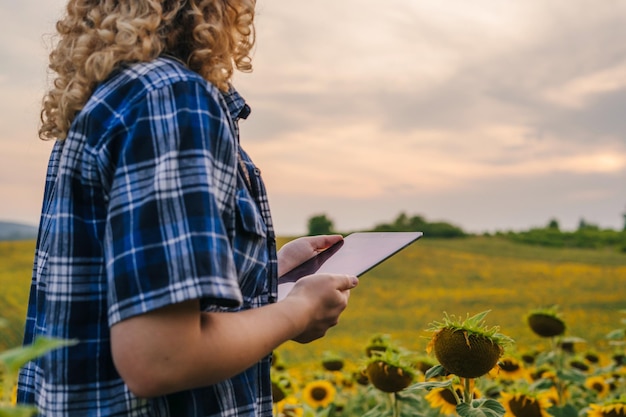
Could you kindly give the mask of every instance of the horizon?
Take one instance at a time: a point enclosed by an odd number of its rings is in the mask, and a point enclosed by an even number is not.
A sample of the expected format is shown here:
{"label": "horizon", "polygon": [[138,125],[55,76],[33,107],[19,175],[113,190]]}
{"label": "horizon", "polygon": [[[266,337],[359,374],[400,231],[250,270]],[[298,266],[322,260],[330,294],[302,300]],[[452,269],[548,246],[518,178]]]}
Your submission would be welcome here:
{"label": "horizon", "polygon": [[[558,225],[558,230],[565,233],[574,232],[580,229],[580,223],[584,221],[588,226],[595,227],[599,227],[601,231],[613,231],[617,232],[626,231],[626,213],[624,213],[624,226],[617,228],[603,228],[596,224],[591,222],[587,222],[584,218],[581,218],[577,226],[573,228],[563,228],[559,219],[555,218],[547,219],[543,225],[537,225],[522,229],[505,228],[496,230],[470,231],[465,229],[452,219],[442,219],[434,220],[418,214],[405,213],[409,218],[415,216],[422,216],[427,223],[443,222],[459,228],[465,233],[472,235],[492,234],[513,232],[511,233],[519,233],[534,229],[547,228],[552,221],[556,221]],[[335,233],[353,233],[353,232],[370,230],[379,225],[392,223],[398,216],[385,220],[379,220],[370,225],[365,225],[359,228],[347,230],[334,228]],[[13,225],[23,227],[31,227],[37,229],[38,223],[26,223],[18,221],[9,220],[0,218],[0,225]],[[281,234],[277,233],[278,237],[298,236],[295,234]],[[328,219],[332,221],[332,216],[327,213],[319,213],[316,215],[325,215]],[[305,224],[305,229],[308,227]]]}

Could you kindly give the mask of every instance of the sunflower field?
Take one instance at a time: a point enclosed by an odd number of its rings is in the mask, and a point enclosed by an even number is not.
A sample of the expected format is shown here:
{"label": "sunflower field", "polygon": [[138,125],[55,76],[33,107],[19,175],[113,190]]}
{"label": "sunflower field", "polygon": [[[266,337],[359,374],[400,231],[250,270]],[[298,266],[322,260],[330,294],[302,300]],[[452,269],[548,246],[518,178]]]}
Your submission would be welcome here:
{"label": "sunflower field", "polygon": [[[337,326],[329,330],[325,337],[309,344],[286,343],[275,351],[272,376],[276,416],[328,417],[351,416],[438,416],[454,415],[478,417],[626,417],[626,254],[609,248],[597,249],[548,248],[526,245],[494,236],[476,236],[456,239],[422,239],[364,275],[351,294],[350,303]],[[0,242],[0,314],[4,325],[0,330],[0,351],[20,344],[28,293],[34,242]]]}
{"label": "sunflower field", "polygon": [[454,415],[478,417],[626,417],[626,255],[614,250],[557,249],[523,245],[492,237],[472,237],[463,239],[421,240],[363,276],[337,326],[322,339],[306,345],[287,343],[275,352],[273,380],[276,416],[366,416],[441,416]]}

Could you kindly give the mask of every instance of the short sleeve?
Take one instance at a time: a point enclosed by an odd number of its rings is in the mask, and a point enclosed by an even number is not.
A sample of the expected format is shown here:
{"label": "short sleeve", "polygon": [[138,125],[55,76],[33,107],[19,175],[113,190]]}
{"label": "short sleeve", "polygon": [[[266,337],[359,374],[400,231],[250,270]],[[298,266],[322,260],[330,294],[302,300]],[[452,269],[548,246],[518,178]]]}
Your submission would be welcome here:
{"label": "short sleeve", "polygon": [[242,297],[238,282],[231,241],[236,185],[236,143],[225,111],[219,99],[217,90],[213,91],[204,83],[193,81],[180,81],[148,92],[145,98],[127,110],[111,138],[108,158],[115,163],[109,202],[105,248],[108,285],[108,312],[109,324],[171,304],[198,298],[205,304],[232,307],[241,304]]}

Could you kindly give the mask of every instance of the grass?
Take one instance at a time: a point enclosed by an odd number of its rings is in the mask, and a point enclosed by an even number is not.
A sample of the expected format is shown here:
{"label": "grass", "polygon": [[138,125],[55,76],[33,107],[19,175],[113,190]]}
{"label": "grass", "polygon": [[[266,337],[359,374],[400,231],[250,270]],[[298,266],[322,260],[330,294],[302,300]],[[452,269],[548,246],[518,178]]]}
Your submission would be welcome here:
{"label": "grass", "polygon": [[[475,237],[450,240],[430,239],[426,237],[364,275],[359,286],[352,293],[349,306],[342,316],[339,325],[331,329],[325,338],[306,345],[288,342],[277,351],[288,362],[317,362],[327,350],[346,356],[360,356],[371,337],[377,334],[387,334],[404,348],[423,353],[430,335],[426,330],[431,322],[441,320],[444,312],[460,316],[491,310],[486,319],[488,325],[499,325],[501,333],[516,339],[516,349],[528,350],[546,345],[545,341],[532,334],[525,322],[525,317],[532,309],[558,304],[567,328],[566,335],[586,339],[583,349],[610,350],[604,335],[621,326],[619,310],[626,310],[626,254],[607,250],[556,249],[522,245],[495,237]],[[8,320],[9,326],[0,333],[0,349],[20,344],[26,308],[35,242],[31,241],[18,242],[0,242],[0,316]],[[289,240],[283,237],[278,244]]]}

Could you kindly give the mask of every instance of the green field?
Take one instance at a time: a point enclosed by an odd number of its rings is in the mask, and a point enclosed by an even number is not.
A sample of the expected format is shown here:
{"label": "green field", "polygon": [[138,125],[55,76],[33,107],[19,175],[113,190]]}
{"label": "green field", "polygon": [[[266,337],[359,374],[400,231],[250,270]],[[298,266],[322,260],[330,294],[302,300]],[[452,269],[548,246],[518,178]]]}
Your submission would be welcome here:
{"label": "green field", "polygon": [[[500,326],[501,332],[515,339],[519,350],[528,350],[546,343],[530,332],[524,318],[531,309],[558,304],[567,328],[566,336],[574,336],[587,340],[584,347],[601,351],[610,349],[604,335],[622,325],[620,310],[626,310],[626,254],[611,250],[552,249],[518,244],[495,237],[472,237],[448,240],[424,238],[362,277],[359,287],[353,290],[349,305],[338,326],[330,330],[325,338],[307,345],[287,343],[278,351],[287,362],[316,362],[324,351],[331,351],[348,356],[360,356],[369,339],[376,334],[389,334],[400,346],[423,353],[430,333],[425,331],[431,322],[442,320],[444,311],[459,316],[490,310],[486,324]],[[22,242],[0,242],[0,315],[9,321],[9,326],[0,333],[0,349],[19,344],[26,308],[34,247],[34,241]]]}
{"label": "green field", "polygon": [[6,320],[7,326],[0,329],[0,351],[4,349],[18,345],[21,341],[30,285],[32,266],[35,247],[35,241],[1,241],[0,246],[0,317]]}

